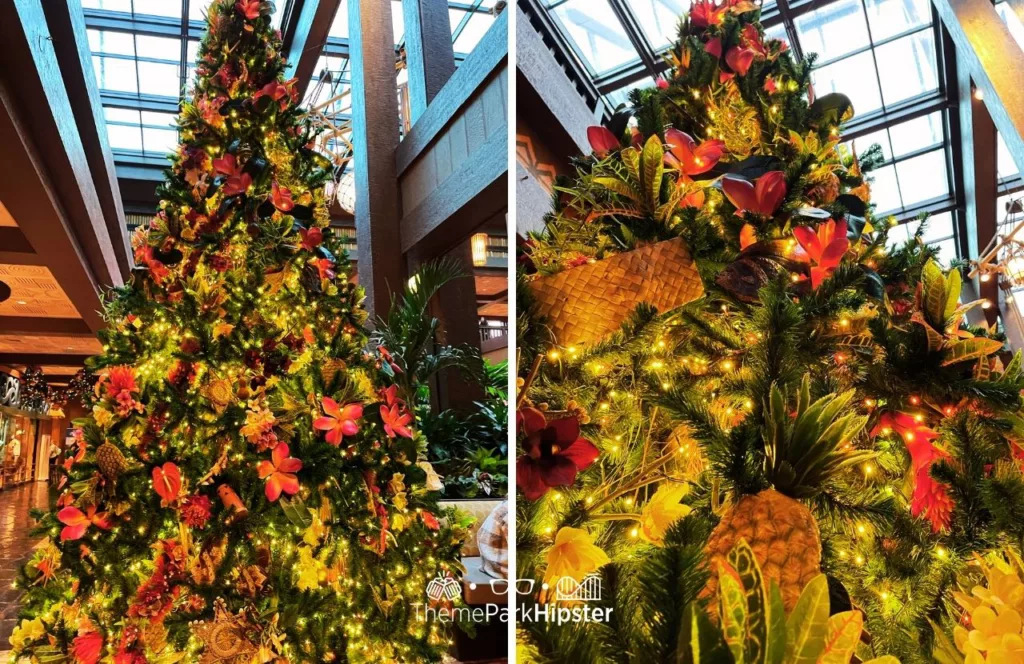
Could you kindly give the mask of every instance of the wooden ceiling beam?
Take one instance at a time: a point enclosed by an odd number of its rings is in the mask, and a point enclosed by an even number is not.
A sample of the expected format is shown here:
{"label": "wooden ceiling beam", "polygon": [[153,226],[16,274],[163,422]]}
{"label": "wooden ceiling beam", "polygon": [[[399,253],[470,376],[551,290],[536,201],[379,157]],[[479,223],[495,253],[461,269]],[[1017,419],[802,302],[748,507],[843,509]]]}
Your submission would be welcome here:
{"label": "wooden ceiling beam", "polygon": [[297,0],[290,16],[286,18],[286,30],[284,36],[284,50],[287,63],[285,78],[297,78],[296,87],[300,99],[304,98],[311,79],[317,73],[315,69],[337,12],[343,0]]}
{"label": "wooden ceiling beam", "polygon": [[35,353],[0,353],[0,365],[22,368],[27,366],[44,365],[75,366],[80,368],[91,355],[85,354],[57,354]]}
{"label": "wooden ceiling beam", "polygon": [[47,318],[37,317],[0,316],[0,334],[9,334],[72,338],[85,337],[92,338],[94,334],[87,324],[80,319]]}

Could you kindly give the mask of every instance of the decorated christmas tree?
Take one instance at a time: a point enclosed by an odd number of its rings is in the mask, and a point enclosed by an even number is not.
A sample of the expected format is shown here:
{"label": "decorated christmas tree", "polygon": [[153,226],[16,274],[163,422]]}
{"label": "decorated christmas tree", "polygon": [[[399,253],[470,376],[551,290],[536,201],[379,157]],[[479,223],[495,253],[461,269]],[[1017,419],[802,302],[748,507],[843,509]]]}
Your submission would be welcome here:
{"label": "decorated christmas tree", "polygon": [[25,590],[22,619],[12,639],[16,655],[40,662],[394,662],[439,661],[449,642],[443,626],[416,612],[429,580],[457,571],[461,532],[443,523],[436,499],[437,479],[420,455],[427,445],[416,429],[411,409],[421,384],[408,376],[401,350],[367,342],[361,290],[330,226],[323,185],[332,177],[331,162],[311,149],[316,134],[297,102],[294,82],[282,80],[281,36],[271,25],[272,2],[216,0],[208,8],[208,32],[199,49],[197,80],[178,122],[182,144],[172,158],[157,215],[132,238],[139,269],[128,286],[109,294],[102,354],[89,362],[98,377],[88,419],[78,422],[54,511],[38,515],[46,541],[33,555],[16,585]]}
{"label": "decorated christmas tree", "polygon": [[[796,661],[932,661],[933,649],[956,661],[997,661],[1020,642],[1021,621],[994,600],[974,613],[984,622],[967,637],[967,602],[955,599],[979,579],[974,555],[1020,555],[1024,524],[1024,478],[1021,473],[1021,359],[1005,350],[1002,336],[971,317],[993,303],[964,301],[960,265],[942,267],[919,237],[887,250],[889,220],[874,215],[867,172],[880,161],[877,147],[855,154],[840,136],[854,109],[843,94],[816,96],[810,82],[813,60],[796,61],[783,41],[766,38],[753,2],[699,0],[682,22],[666,77],[653,89],[636,91],[606,126],[589,129],[593,153],[574,160],[575,176],[560,179],[544,232],[530,237],[520,256],[517,552],[518,576],[537,580],[519,627],[521,661],[791,662]],[[589,605],[613,610],[601,620],[559,623],[529,617],[545,605],[572,602],[587,582],[603,591]]]}

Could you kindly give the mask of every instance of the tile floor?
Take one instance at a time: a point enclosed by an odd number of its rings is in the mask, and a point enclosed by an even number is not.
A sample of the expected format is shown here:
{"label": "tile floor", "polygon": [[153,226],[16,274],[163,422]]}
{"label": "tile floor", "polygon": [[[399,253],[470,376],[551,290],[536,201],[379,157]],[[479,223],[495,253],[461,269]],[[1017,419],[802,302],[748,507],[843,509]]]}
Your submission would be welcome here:
{"label": "tile floor", "polygon": [[[9,650],[9,637],[16,624],[20,591],[15,590],[12,585],[20,566],[28,559],[37,540],[30,536],[30,532],[35,525],[29,514],[31,509],[48,507],[48,486],[46,482],[32,482],[13,487],[9,487],[0,492],[0,651]],[[0,663],[6,659],[0,652]]]}

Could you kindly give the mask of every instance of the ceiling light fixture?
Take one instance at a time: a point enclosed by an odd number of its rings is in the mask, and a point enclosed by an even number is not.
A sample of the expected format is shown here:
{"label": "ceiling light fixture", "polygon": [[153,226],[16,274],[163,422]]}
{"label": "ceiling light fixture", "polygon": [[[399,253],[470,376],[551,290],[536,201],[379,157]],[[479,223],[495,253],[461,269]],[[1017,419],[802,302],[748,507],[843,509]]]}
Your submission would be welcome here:
{"label": "ceiling light fixture", "polygon": [[9,285],[2,281],[0,281],[0,304],[10,298],[12,291]]}

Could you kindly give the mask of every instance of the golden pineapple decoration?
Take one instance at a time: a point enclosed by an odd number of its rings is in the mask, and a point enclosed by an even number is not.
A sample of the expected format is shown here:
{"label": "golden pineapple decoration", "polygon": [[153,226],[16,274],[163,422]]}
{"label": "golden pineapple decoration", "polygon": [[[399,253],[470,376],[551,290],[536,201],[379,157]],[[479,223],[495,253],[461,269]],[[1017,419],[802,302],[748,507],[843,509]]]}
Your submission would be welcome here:
{"label": "golden pineapple decoration", "polygon": [[113,444],[108,441],[98,447],[95,453],[96,461],[103,475],[110,480],[116,482],[120,475],[130,468],[130,463],[123,453]]}
{"label": "golden pineapple decoration", "polygon": [[805,375],[796,401],[794,417],[781,390],[773,385],[767,406],[764,433],[766,478],[773,487],[755,494],[739,497],[725,513],[710,537],[706,550],[711,576],[701,596],[715,598],[718,588],[718,568],[727,558],[730,551],[742,540],[746,540],[756,557],[765,577],[778,583],[787,612],[793,609],[805,585],[820,573],[821,543],[817,522],[811,512],[800,500],[815,496],[839,471],[872,458],[873,453],[853,447],[851,443],[865,426],[867,418],[849,409],[854,394],[852,390],[839,395],[831,394],[812,402],[810,396],[810,378]]}

